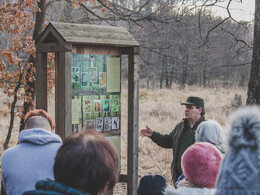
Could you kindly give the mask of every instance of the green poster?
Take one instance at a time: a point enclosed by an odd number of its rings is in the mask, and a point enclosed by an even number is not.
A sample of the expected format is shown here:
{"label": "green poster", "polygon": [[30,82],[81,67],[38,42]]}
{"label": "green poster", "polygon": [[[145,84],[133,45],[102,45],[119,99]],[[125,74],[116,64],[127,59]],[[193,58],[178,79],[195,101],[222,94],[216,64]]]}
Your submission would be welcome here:
{"label": "green poster", "polygon": [[72,70],[72,83],[79,83],[79,68],[77,67],[73,67]]}
{"label": "green poster", "polygon": [[87,87],[88,85],[88,73],[86,72],[82,72],[81,75],[81,86],[83,87]]}
{"label": "green poster", "polygon": [[118,112],[119,110],[119,100],[118,99],[114,99],[113,102],[113,112]]}
{"label": "green poster", "polygon": [[107,60],[107,92],[120,92],[120,58],[118,57],[108,57]]}
{"label": "green poster", "polygon": [[110,100],[109,99],[105,99],[104,102],[104,112],[109,112],[110,110]]}

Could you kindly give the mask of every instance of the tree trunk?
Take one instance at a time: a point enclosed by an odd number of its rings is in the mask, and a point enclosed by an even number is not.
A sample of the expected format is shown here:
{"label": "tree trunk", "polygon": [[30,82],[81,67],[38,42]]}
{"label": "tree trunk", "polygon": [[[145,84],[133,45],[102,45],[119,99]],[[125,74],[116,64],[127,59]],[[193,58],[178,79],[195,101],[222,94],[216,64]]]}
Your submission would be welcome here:
{"label": "tree trunk", "polygon": [[152,81],[152,91],[154,91],[155,87],[155,76],[153,76]]}
{"label": "tree trunk", "polygon": [[6,137],[6,139],[3,146],[4,146],[4,149],[7,149],[8,147],[9,142],[11,137],[14,121],[15,114],[14,110],[15,112],[15,108],[17,101],[17,96],[18,90],[19,90],[21,85],[22,75],[23,73],[21,72],[20,74],[18,83],[14,90],[14,98],[11,106],[10,115],[10,121],[9,126],[8,133]]}
{"label": "tree trunk", "polygon": [[204,68],[203,73],[202,79],[204,80],[202,80],[203,86],[204,87],[206,87],[206,70]]}
{"label": "tree trunk", "polygon": [[147,89],[148,91],[149,89],[149,77],[147,77],[146,85]]}
{"label": "tree trunk", "polygon": [[[33,40],[36,42],[38,39],[42,31],[43,31],[45,18],[46,10],[46,0],[39,0],[41,1],[37,1],[38,7],[41,10],[36,13],[36,18],[35,27],[33,33]],[[35,81],[31,82],[27,79],[26,84],[29,86],[25,93],[27,94],[31,94],[32,100],[34,100],[35,90]],[[24,116],[30,109],[33,105],[31,100],[28,104],[26,100],[23,105],[24,110],[23,112]],[[20,127],[19,131],[23,130],[24,128],[24,119],[22,118],[20,122]],[[32,56],[31,55],[28,61],[33,63],[33,67],[35,67],[35,58]],[[28,75],[28,77],[26,75],[26,78],[30,77],[32,76]],[[31,71],[29,70],[28,70],[29,72]]]}
{"label": "tree trunk", "polygon": [[187,74],[187,68],[185,67],[183,67],[182,74],[182,87],[185,87]]}
{"label": "tree trunk", "polygon": [[260,45],[260,1],[256,0],[255,1],[255,14],[254,33],[254,43],[253,52],[251,69],[249,82],[248,87],[247,99],[246,103],[247,105],[252,104],[256,104],[260,105],[260,76],[259,72],[260,60],[260,51],[259,53]]}
{"label": "tree trunk", "polygon": [[170,89],[172,87],[173,77],[174,67],[172,65],[172,68],[170,80]]}
{"label": "tree trunk", "polygon": [[168,73],[167,66],[166,64],[165,71],[165,76],[166,74],[165,83],[166,81],[165,86],[167,88],[169,88],[169,84]]}
{"label": "tree trunk", "polygon": [[160,81],[160,89],[162,89],[162,87],[164,76],[164,67],[162,70]]}

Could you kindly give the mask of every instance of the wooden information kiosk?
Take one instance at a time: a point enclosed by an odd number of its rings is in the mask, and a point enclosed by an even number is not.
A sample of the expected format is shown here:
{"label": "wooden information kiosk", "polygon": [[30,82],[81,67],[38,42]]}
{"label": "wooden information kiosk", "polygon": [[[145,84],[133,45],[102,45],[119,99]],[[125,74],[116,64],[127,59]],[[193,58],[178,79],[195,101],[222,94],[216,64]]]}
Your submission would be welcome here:
{"label": "wooden information kiosk", "polygon": [[[122,55],[127,55],[128,59],[128,110],[127,141],[127,175],[120,174],[119,182],[127,182],[127,195],[136,194],[138,179],[138,132],[139,104],[138,100],[139,92],[139,51],[140,45],[125,28],[118,27],[91,25],[67,23],[58,23],[50,22],[40,36],[36,44],[36,107],[47,111],[47,52],[55,52],[55,110],[56,132],[63,139],[73,132],[77,132],[83,129],[88,129],[100,131],[115,145],[120,155],[121,115],[121,71]],[[110,192],[106,194],[111,194],[114,192]]]}

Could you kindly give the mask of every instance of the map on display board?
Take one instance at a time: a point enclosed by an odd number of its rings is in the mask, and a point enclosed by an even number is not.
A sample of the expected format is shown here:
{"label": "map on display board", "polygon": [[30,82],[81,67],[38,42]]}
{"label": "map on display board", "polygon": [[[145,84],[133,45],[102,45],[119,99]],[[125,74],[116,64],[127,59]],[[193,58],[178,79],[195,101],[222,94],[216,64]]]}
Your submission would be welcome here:
{"label": "map on display board", "polygon": [[105,55],[72,54],[72,68],[71,72],[72,88],[72,123],[73,131],[75,132],[83,130],[94,130],[102,133],[111,141],[118,151],[120,151],[121,118],[121,63],[120,56]]}

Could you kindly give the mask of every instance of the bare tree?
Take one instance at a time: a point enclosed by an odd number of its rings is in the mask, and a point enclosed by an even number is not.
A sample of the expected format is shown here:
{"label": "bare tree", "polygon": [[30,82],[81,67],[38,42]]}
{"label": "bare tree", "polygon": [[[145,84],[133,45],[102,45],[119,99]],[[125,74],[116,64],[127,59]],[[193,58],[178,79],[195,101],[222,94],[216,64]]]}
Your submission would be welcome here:
{"label": "bare tree", "polygon": [[252,64],[251,69],[250,78],[248,86],[248,91],[247,104],[260,104],[260,76],[259,71],[260,59],[260,55],[259,51],[260,47],[260,31],[259,33],[260,25],[260,2],[259,0],[255,0],[255,14],[254,33],[254,40],[253,45],[254,43],[253,53]]}

